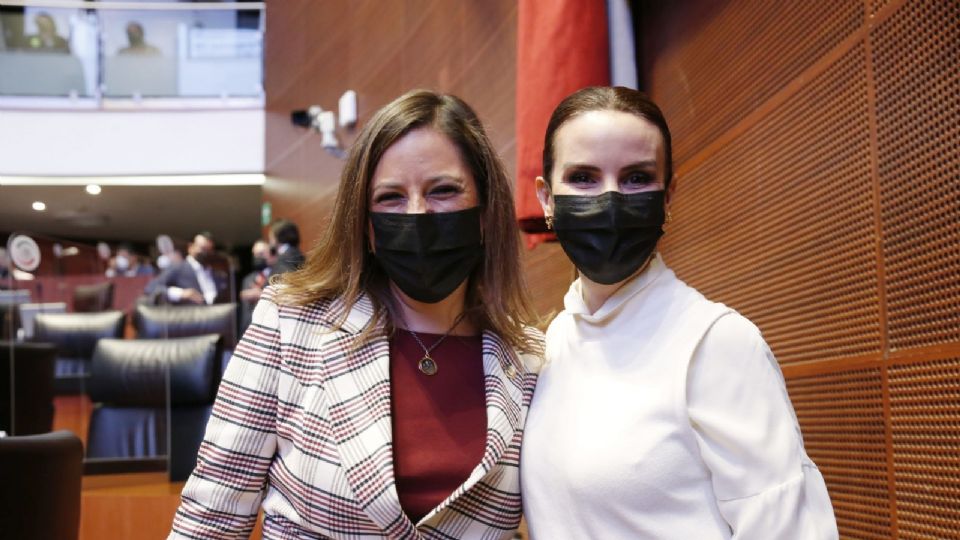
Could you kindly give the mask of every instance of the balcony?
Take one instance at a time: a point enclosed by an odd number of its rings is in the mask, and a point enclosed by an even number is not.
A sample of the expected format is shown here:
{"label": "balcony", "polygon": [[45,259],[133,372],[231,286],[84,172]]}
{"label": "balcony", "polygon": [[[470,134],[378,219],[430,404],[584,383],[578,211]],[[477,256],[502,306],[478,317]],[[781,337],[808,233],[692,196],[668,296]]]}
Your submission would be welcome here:
{"label": "balcony", "polygon": [[263,2],[202,2],[198,3],[158,2],[2,1],[0,5],[0,107],[109,108],[190,106],[231,106],[247,107],[262,103]]}

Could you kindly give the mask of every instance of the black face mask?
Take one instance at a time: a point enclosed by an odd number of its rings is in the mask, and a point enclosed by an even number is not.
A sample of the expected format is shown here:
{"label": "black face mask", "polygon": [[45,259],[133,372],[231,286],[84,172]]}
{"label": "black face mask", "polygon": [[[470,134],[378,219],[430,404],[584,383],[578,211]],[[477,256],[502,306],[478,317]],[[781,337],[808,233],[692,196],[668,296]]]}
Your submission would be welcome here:
{"label": "black face mask", "polygon": [[613,191],[594,196],[554,195],[554,228],[563,249],[579,271],[592,281],[603,284],[613,284],[625,280],[638,270],[652,254],[662,233],[664,218],[664,191],[652,191],[626,195]]}
{"label": "black face mask", "polygon": [[435,303],[449,296],[469,275],[479,262],[483,254],[480,227],[480,208],[476,207],[456,212],[412,214],[396,213],[371,213],[370,217],[375,237],[375,258],[388,276],[405,294],[420,302]]}
{"label": "black face mask", "polygon": [[253,270],[257,271],[261,271],[267,268],[268,264],[267,265],[267,260],[263,257],[253,257],[252,264]]}
{"label": "black face mask", "polygon": [[212,265],[216,258],[215,254],[211,252],[201,252],[194,256],[194,258],[200,265],[204,267],[208,267]]}

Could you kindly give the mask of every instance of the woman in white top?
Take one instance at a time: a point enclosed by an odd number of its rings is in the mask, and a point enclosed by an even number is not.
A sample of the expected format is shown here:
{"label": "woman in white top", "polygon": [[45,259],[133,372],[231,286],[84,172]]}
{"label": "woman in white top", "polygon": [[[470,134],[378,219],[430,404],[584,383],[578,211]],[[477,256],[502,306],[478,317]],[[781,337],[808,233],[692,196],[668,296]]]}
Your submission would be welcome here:
{"label": "woman in white top", "polygon": [[777,363],[757,327],[729,307],[708,300],[676,277],[655,251],[670,200],[672,173],[670,135],[661,111],[643,93],[625,88],[594,87],[581,90],[566,98],[553,113],[546,133],[542,177],[537,178],[538,194],[548,222],[580,274],[564,298],[565,306],[547,332],[547,357],[527,419],[521,457],[521,483],[524,508],[533,540],[594,539],[831,539],[839,536],[823,478],[804,450],[800,430]]}

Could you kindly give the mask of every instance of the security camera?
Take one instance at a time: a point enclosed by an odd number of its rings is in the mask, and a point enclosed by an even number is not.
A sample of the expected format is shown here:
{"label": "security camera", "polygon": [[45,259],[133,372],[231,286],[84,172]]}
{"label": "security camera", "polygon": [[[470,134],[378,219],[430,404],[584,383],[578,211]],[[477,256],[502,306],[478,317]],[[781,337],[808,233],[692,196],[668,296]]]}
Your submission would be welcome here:
{"label": "security camera", "polygon": [[295,110],[291,112],[291,121],[294,125],[305,128],[312,128],[321,131],[320,120],[321,115],[325,112],[319,105],[310,105],[307,109]]}
{"label": "security camera", "polygon": [[294,110],[291,114],[291,121],[294,125],[305,128],[311,128],[312,121],[309,115],[307,110]]}
{"label": "security camera", "polygon": [[293,124],[302,127],[314,130],[321,134],[321,146],[331,154],[339,158],[346,157],[347,152],[341,148],[336,133],[337,126],[336,113],[332,111],[327,111],[318,105],[312,105],[304,110],[296,110],[291,113],[291,120]]}

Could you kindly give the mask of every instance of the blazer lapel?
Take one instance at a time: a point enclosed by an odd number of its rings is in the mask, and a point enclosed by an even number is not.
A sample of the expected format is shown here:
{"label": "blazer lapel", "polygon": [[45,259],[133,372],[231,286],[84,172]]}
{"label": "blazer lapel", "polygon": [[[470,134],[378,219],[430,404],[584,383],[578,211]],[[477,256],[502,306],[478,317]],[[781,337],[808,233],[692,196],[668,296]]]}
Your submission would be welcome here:
{"label": "blazer lapel", "polygon": [[[389,342],[381,327],[376,328],[370,340],[358,344],[358,335],[370,320],[373,310],[368,298],[362,296],[340,328],[328,333],[321,347],[326,373],[326,391],[329,397],[329,408],[333,431],[338,445],[342,468],[358,503],[368,516],[390,536],[399,537],[416,536],[415,527],[403,511],[396,491],[393,464],[389,363]],[[330,313],[343,312],[335,307],[331,306]]]}
{"label": "blazer lapel", "polygon": [[[522,408],[527,371],[514,349],[493,332],[485,331],[483,335],[483,357],[484,365],[487,418],[487,436],[485,453],[478,467],[471,476],[471,485],[481,478],[502,458],[514,436],[516,430],[520,428],[524,417]],[[476,472],[483,472],[478,477]]]}
{"label": "blazer lapel", "polygon": [[536,380],[536,374],[530,373],[514,349],[493,332],[485,331],[483,335],[483,356],[486,403],[487,429],[485,450],[481,461],[471,473],[467,480],[444,501],[421,520],[419,524],[429,521],[485,477],[494,466],[503,459],[518,429],[522,428],[525,413],[523,409],[525,400],[529,402]]}

